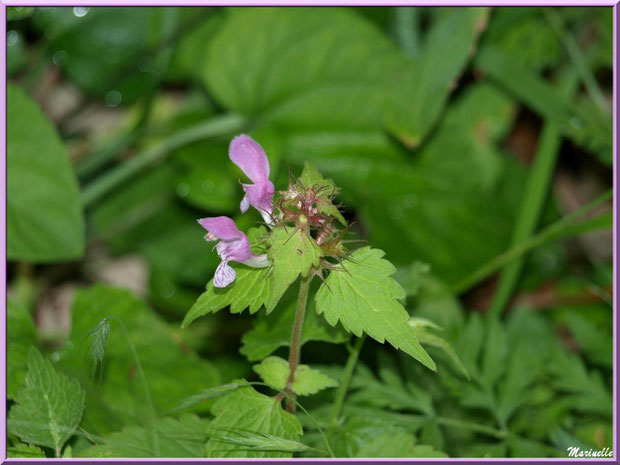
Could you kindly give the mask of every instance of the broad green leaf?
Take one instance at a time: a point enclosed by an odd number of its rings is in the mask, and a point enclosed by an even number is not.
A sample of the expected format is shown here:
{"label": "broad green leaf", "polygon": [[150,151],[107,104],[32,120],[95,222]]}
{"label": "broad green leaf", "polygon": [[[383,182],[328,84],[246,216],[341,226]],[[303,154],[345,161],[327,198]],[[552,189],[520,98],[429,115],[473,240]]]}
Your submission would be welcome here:
{"label": "broad green leaf", "polygon": [[321,251],[312,237],[302,230],[284,226],[273,228],[268,240],[269,247],[268,254],[271,264],[269,270],[271,283],[271,292],[266,305],[267,313],[271,312],[275,307],[286,290],[300,276],[307,277],[313,267],[318,267],[321,255]]}
{"label": "broad green leaf", "polygon": [[58,457],[65,442],[72,436],[80,421],[84,409],[85,393],[79,382],[55,371],[50,361],[44,359],[37,349],[31,347],[28,353],[28,370],[25,385],[18,393],[16,403],[10,410],[8,420],[8,431],[28,443],[52,448]]}
{"label": "broad green leaf", "polygon": [[[413,61],[398,49],[368,21],[347,9],[291,8],[287,9],[250,9],[230,11],[221,28],[211,42],[203,73],[207,85],[227,108],[249,115],[262,115],[272,124],[273,119],[284,121],[287,126],[296,119],[312,120],[302,115],[308,110],[322,112],[324,118],[314,119],[333,131],[333,121],[347,119],[350,127],[359,128],[361,122],[368,123],[379,129],[386,122],[389,128],[405,141],[420,141],[436,121],[451,89],[450,85],[462,71],[477,36],[485,24],[487,11],[483,9],[455,9],[437,21],[426,36],[422,53]],[[334,49],[338,50],[337,56],[329,52]]]}
{"label": "broad green leaf", "polygon": [[84,224],[77,183],[65,149],[56,130],[35,102],[21,89],[10,84],[7,89],[7,259],[39,263],[73,260],[82,256],[84,249]]}
{"label": "broad green leaf", "polygon": [[454,8],[451,12],[438,19],[426,36],[420,52],[397,81],[390,91],[385,118],[385,123],[389,131],[409,147],[417,147],[422,139],[435,123],[446,104],[450,91],[456,86],[456,82],[473,50],[477,38],[487,24],[488,8]]}
{"label": "broad green leaf", "polygon": [[191,21],[188,32],[181,37],[174,50],[170,65],[166,71],[166,79],[178,82],[193,81],[199,78],[200,70],[199,64],[203,62],[207,49],[206,45],[214,35],[221,20],[220,15],[216,14],[216,8],[203,7],[185,7],[180,9],[180,22],[185,25],[187,20]]}
{"label": "broad green leaf", "polygon": [[408,324],[409,316],[398,300],[406,297],[401,286],[390,277],[396,270],[391,263],[383,259],[384,251],[364,247],[354,252],[343,264],[344,269],[332,271],[316,295],[316,309],[332,326],[340,321],[345,329],[360,337],[364,332],[382,344],[386,340],[396,348],[402,350],[429,368],[435,371],[435,364],[416,339],[415,332]]}
{"label": "broad green leaf", "polygon": [[27,458],[31,459],[46,458],[45,453],[39,447],[31,445],[23,444],[19,444],[12,447],[7,447],[7,458]]}
{"label": "broad green leaf", "polygon": [[[280,347],[290,346],[291,331],[294,321],[297,302],[293,300],[275,313],[255,317],[253,329],[245,333],[242,338],[242,345],[240,352],[247,357],[249,361],[258,361],[268,356]],[[348,341],[350,337],[347,332],[343,330],[341,326],[334,327],[330,325],[321,317],[317,315],[314,309],[316,304],[313,299],[309,299],[301,337],[301,345],[309,341],[320,341],[334,343],[342,343]]]}
{"label": "broad green leaf", "polygon": [[[134,345],[148,384],[148,388],[155,412],[167,411],[185,398],[211,386],[216,386],[220,383],[219,374],[212,364],[200,358],[177,338],[166,323],[141,301],[125,290],[98,285],[86,290],[78,291],[72,307],[72,328],[70,338],[60,355],[59,368],[72,375],[78,377],[87,390],[87,406],[82,425],[90,433],[100,435],[119,430],[124,426],[142,422],[151,415],[151,410],[130,344]],[[92,361],[88,360],[89,341],[88,336],[104,318],[109,318],[110,328],[101,381],[92,380]],[[209,403],[201,403],[195,410],[209,408]]]}
{"label": "broad green leaf", "polygon": [[[338,8],[298,8],[276,9],[249,8],[229,10],[221,28],[210,43],[203,70],[203,78],[218,100],[228,108],[250,115],[292,104],[297,98],[331,90],[333,96],[342,102],[338,90],[347,93],[350,87],[363,87],[368,96],[365,103],[375,111],[374,119],[380,122],[375,90],[372,86],[383,82],[402,65],[404,59],[392,44],[370,23],[351,10]],[[338,50],[337,56],[331,53],[336,46]]]}
{"label": "broad green leaf", "polygon": [[155,420],[154,429],[157,439],[158,450],[153,450],[152,442],[153,428],[138,426],[129,426],[118,432],[114,432],[104,437],[102,442],[83,451],[79,455],[83,457],[103,458],[107,457],[126,458],[202,458],[207,435],[208,422],[192,414],[184,414],[178,420],[168,417]]}
{"label": "broad green leaf", "polygon": [[416,445],[415,435],[402,431],[391,433],[383,433],[363,445],[357,453],[357,457],[364,458],[370,457],[385,458],[404,458],[408,457],[423,458],[445,458],[448,454],[435,450],[432,446],[424,445]]}
{"label": "broad green leaf", "polygon": [[17,395],[18,391],[23,385],[27,370],[27,355],[28,351],[31,346],[37,346],[37,331],[33,319],[27,310],[17,303],[12,300],[8,300],[7,305],[7,356],[6,360],[7,378],[7,398],[15,400]]}
{"label": "broad green leaf", "polygon": [[[335,380],[325,375],[318,370],[314,369],[307,365],[301,364],[296,369],[293,383],[291,387],[295,394],[302,396],[314,394],[326,388],[333,387],[337,387],[339,383]],[[279,390],[284,390],[290,373],[287,361],[277,356],[270,356],[263,360],[260,364],[254,365],[253,369],[263,380],[266,383]]]}
{"label": "broad green leaf", "polygon": [[251,314],[256,313],[268,300],[271,294],[272,284],[268,276],[269,268],[254,268],[234,263],[230,265],[236,270],[237,275],[235,281],[225,288],[216,288],[211,280],[207,285],[207,290],[202,294],[191,308],[185,317],[182,326],[186,327],[198,317],[216,312],[230,305],[230,313],[239,313],[248,307]]}
{"label": "broad green leaf", "polygon": [[264,396],[256,391],[249,385],[232,392],[219,400],[213,405],[212,413],[215,417],[209,425],[209,440],[206,446],[206,458],[224,458],[228,457],[243,458],[284,458],[292,456],[291,452],[281,451],[259,451],[248,450],[246,446],[218,440],[218,436],[223,432],[237,431],[241,433],[249,431],[255,434],[265,434],[289,440],[297,441],[302,433],[302,428],[296,417],[284,411],[277,398]]}

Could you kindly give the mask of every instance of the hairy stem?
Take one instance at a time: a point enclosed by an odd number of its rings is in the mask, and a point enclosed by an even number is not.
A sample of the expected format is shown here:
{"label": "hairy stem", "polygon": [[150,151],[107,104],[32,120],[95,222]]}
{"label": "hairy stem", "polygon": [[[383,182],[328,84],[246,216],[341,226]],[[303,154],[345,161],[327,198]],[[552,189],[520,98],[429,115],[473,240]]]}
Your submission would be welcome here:
{"label": "hairy stem", "polygon": [[353,373],[357,363],[362,346],[367,335],[363,334],[362,336],[356,339],[351,351],[344,369],[343,378],[336,393],[331,422],[328,434],[328,441],[333,434],[340,418],[344,404],[344,401],[350,385]]}
{"label": "hairy stem", "polygon": [[295,378],[295,373],[300,361],[301,342],[301,338],[307,303],[308,294],[312,275],[310,274],[306,277],[301,279],[296,312],[291,341],[289,355],[289,375],[286,386],[285,392],[289,395],[286,400],[286,410],[290,413],[295,413],[295,395],[292,390],[292,385]]}

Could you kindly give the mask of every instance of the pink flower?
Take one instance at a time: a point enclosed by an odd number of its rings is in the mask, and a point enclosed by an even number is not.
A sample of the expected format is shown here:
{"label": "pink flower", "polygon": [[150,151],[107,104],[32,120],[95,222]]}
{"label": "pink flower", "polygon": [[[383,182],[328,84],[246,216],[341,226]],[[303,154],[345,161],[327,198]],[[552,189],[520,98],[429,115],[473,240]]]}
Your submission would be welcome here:
{"label": "pink flower", "polygon": [[213,281],[215,287],[222,288],[226,287],[234,281],[236,277],[236,272],[227,262],[232,261],[246,264],[246,265],[259,268],[268,266],[269,262],[266,254],[256,256],[251,253],[249,241],[246,234],[238,230],[233,220],[225,216],[205,218],[198,220],[199,224],[208,231],[204,238],[209,241],[219,241],[215,247],[222,260],[216,270]]}
{"label": "pink flower", "polygon": [[263,148],[255,141],[245,134],[241,134],[233,139],[230,144],[229,151],[229,157],[247,176],[254,184],[242,184],[244,190],[246,194],[240,204],[240,208],[243,213],[247,211],[250,205],[258,210],[267,224],[272,224],[272,218],[274,191],[274,185],[269,179],[270,169],[269,162]]}

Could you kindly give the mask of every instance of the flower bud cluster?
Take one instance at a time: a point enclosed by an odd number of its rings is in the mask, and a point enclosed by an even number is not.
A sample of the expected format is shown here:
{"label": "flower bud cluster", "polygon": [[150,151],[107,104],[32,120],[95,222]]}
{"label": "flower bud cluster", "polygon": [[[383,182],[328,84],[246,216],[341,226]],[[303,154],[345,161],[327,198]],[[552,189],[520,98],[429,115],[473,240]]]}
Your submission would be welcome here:
{"label": "flower bud cluster", "polygon": [[276,211],[276,225],[292,226],[304,232],[308,237],[312,238],[321,249],[323,257],[332,257],[339,260],[347,255],[343,238],[349,228],[339,209],[340,205],[333,203],[338,191],[331,180],[326,180],[319,176],[314,183],[302,178],[294,179],[291,174],[287,190],[281,192],[275,203]]}

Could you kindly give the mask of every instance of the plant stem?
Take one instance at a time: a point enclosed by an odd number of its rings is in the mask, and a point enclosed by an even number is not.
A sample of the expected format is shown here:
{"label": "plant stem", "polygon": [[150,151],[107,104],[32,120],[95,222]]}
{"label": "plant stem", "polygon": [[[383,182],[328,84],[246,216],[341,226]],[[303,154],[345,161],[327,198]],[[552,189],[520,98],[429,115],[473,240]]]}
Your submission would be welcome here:
{"label": "plant stem", "polygon": [[328,434],[328,440],[332,436],[337,425],[343,409],[345,399],[351,382],[352,376],[358,360],[360,352],[366,337],[364,333],[361,337],[357,338],[351,350],[345,366],[342,380],[336,394],[333,410],[331,422]]}
{"label": "plant stem", "polygon": [[[525,189],[513,233],[510,246],[514,246],[527,239],[534,233],[544,206],[547,200],[558,153],[560,148],[561,134],[558,126],[552,121],[546,121],[539,139],[537,151],[533,162],[529,170]],[[492,318],[499,318],[508,303],[517,285],[524,263],[524,257],[521,257],[504,266],[488,314]],[[568,99],[573,93],[578,83],[578,74],[572,68],[563,74],[560,86],[560,93]]]}
{"label": "plant stem", "polygon": [[292,390],[292,386],[295,377],[295,373],[300,361],[301,342],[301,338],[307,303],[309,289],[312,278],[312,274],[309,273],[307,277],[301,279],[296,312],[289,352],[289,375],[286,386],[285,392],[289,395],[286,400],[286,410],[290,413],[295,413],[295,395]]}
{"label": "plant stem", "polygon": [[205,122],[176,133],[157,145],[141,152],[126,162],[120,164],[85,186],[82,192],[82,203],[86,208],[92,205],[105,195],[139,172],[146,167],[162,159],[171,151],[188,144],[201,140],[238,131],[245,125],[246,121],[243,116],[232,114],[226,114],[211,119]]}
{"label": "plant stem", "polygon": [[[586,219],[579,223],[577,221],[580,217],[600,206],[609,200],[613,198],[613,189],[610,189],[589,203],[566,216],[553,223],[541,231],[536,235],[512,247],[483,265],[462,280],[451,286],[452,292],[456,294],[462,293],[500,269],[523,254],[547,242],[577,233],[578,234],[584,232],[583,224],[592,224],[597,227],[600,226],[598,221],[594,221],[591,219]],[[608,218],[608,214],[602,213],[606,218]]]}

